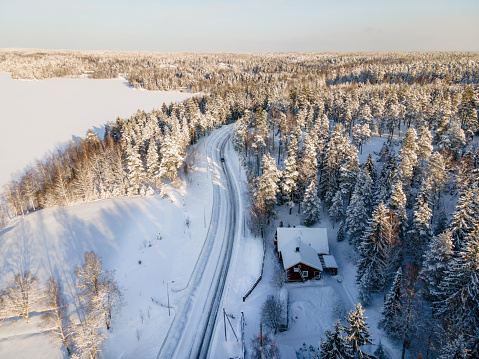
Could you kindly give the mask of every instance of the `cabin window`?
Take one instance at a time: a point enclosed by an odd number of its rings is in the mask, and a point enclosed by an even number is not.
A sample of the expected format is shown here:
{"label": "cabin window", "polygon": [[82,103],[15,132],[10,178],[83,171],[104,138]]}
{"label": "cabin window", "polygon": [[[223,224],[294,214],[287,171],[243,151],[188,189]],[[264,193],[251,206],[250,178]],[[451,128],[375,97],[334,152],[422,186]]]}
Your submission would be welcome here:
{"label": "cabin window", "polygon": [[300,269],[296,267],[294,267],[293,271],[294,269],[294,272],[300,272]]}
{"label": "cabin window", "polygon": [[306,277],[304,278],[308,277],[308,271],[303,271],[303,277]]}

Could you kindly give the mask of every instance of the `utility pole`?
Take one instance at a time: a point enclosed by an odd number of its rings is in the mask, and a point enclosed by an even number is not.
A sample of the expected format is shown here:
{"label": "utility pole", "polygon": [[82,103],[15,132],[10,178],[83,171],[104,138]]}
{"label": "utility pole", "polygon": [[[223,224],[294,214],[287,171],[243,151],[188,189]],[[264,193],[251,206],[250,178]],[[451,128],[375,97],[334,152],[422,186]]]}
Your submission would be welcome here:
{"label": "utility pole", "polygon": [[225,341],[227,341],[226,323],[226,317],[225,310],[223,307],[223,313],[224,325]]}

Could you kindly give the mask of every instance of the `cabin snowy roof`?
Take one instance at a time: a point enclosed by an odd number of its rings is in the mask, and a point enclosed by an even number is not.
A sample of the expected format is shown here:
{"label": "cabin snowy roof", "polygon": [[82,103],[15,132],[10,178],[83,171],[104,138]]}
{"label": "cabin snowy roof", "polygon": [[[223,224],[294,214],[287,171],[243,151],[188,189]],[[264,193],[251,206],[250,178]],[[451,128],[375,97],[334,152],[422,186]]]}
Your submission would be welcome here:
{"label": "cabin snowy roof", "polygon": [[292,240],[284,246],[282,252],[283,266],[285,270],[286,270],[300,263],[305,264],[320,271],[324,270],[323,269],[317,253],[313,247],[306,244],[297,240]]}
{"label": "cabin snowy roof", "polygon": [[315,250],[317,254],[329,254],[329,248],[327,232],[327,228],[292,228],[278,227],[277,230],[277,236],[278,250],[284,257],[284,247],[292,240],[299,241],[311,247]]}
{"label": "cabin snowy roof", "polygon": [[333,255],[323,255],[323,259],[325,263],[326,268],[338,268],[338,266]]}

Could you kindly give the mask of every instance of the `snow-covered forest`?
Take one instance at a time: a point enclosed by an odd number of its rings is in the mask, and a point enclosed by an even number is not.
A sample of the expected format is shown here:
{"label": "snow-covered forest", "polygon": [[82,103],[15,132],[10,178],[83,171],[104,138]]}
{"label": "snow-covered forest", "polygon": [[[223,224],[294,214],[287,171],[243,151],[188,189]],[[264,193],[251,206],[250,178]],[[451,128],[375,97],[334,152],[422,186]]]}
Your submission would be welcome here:
{"label": "snow-covered forest", "polygon": [[[378,294],[384,301],[380,326],[405,351],[422,342],[422,357],[458,358],[479,357],[479,147],[477,143],[479,132],[479,55],[474,53],[254,54],[69,52],[1,51],[0,55],[0,71],[10,71],[15,79],[40,79],[65,76],[99,78],[126,77],[132,86],[149,90],[181,90],[203,94],[178,104],[170,104],[148,113],[140,110],[127,119],[117,119],[107,124],[104,139],[89,131],[85,138],[30,166],[22,175],[5,186],[2,193],[0,228],[13,218],[47,207],[69,205],[120,196],[145,196],[161,191],[163,182],[174,182],[180,171],[188,173],[187,147],[212,130],[226,123],[235,122],[233,142],[247,171],[251,192],[249,224],[252,231],[261,236],[276,216],[279,207],[284,206],[303,215],[305,225],[314,226],[321,214],[327,214],[338,230],[338,240],[347,240],[358,254],[357,269],[358,300],[365,309]],[[359,346],[339,323],[327,335],[318,352],[321,358],[329,358],[330,348],[337,341],[346,348],[344,353],[360,352]],[[380,151],[373,153],[362,151],[374,135],[385,141]]]}

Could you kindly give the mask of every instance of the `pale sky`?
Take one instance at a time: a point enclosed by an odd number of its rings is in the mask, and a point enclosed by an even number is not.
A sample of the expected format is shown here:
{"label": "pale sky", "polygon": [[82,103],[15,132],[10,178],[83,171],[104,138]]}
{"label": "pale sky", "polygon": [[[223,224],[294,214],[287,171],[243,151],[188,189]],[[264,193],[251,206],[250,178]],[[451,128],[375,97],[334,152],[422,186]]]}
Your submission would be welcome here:
{"label": "pale sky", "polygon": [[182,51],[282,52],[287,51],[327,52],[372,51],[479,51],[479,0],[255,0],[218,1],[168,0],[0,0],[0,48],[17,47],[60,49]]}

